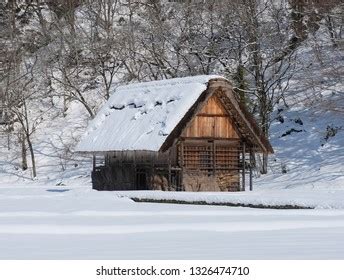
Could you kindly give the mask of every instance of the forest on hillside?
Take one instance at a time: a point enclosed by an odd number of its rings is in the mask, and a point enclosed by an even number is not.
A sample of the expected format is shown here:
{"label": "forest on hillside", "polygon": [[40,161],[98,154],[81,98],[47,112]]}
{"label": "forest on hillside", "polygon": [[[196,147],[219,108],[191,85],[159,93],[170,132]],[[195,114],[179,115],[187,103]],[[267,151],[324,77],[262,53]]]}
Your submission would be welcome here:
{"label": "forest on hillside", "polygon": [[[24,170],[31,166],[32,176],[36,178],[35,145],[35,135],[55,118],[63,119],[68,116],[71,105],[78,103],[85,117],[92,119],[101,105],[106,101],[117,86],[130,83],[206,74],[220,74],[233,82],[238,99],[247,104],[256,117],[264,133],[268,136],[271,123],[278,115],[278,107],[288,107],[301,100],[293,96],[296,92],[289,90],[295,75],[311,93],[302,97],[311,107],[315,104],[324,110],[344,114],[344,108],[337,102],[323,101],[317,88],[324,85],[324,80],[313,77],[313,65],[324,66],[323,52],[337,54],[329,57],[334,59],[324,67],[328,79],[343,80],[344,71],[342,67],[337,67],[337,57],[343,59],[344,45],[344,3],[340,0],[129,0],[57,0],[53,1],[27,0],[6,0],[0,2],[0,123],[1,137],[7,137],[8,149],[14,149],[20,156],[20,166]],[[304,60],[302,54],[307,40],[307,51],[312,51],[312,60]],[[314,34],[321,33],[321,40]],[[342,91],[338,99],[344,99]],[[73,148],[67,146],[69,152]]]}

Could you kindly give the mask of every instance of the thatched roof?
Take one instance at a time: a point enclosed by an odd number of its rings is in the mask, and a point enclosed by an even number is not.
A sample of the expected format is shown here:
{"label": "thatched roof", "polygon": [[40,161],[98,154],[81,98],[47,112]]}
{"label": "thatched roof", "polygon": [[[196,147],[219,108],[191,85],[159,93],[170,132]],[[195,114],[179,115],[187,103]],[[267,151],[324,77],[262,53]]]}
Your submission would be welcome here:
{"label": "thatched roof", "polygon": [[230,82],[219,76],[195,76],[189,77],[134,84],[117,88],[90,124],[85,135],[77,147],[76,151],[87,152],[128,151],[138,150],[163,151],[168,149],[181,134],[183,130],[197,112],[204,101],[212,95],[216,93],[232,118],[242,136],[261,152],[273,152],[271,145],[261,132],[253,117],[247,110],[244,105],[239,103],[233,94]]}

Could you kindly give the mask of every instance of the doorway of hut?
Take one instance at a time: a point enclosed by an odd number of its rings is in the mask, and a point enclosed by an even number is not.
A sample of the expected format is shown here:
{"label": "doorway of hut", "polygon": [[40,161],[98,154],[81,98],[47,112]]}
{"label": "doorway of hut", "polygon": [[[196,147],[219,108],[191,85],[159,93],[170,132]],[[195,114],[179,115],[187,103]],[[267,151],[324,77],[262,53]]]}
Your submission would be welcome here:
{"label": "doorway of hut", "polygon": [[148,175],[148,170],[149,169],[140,167],[141,168],[136,168],[136,177],[135,184],[136,190],[147,190],[149,189],[148,182],[148,178],[147,173]]}

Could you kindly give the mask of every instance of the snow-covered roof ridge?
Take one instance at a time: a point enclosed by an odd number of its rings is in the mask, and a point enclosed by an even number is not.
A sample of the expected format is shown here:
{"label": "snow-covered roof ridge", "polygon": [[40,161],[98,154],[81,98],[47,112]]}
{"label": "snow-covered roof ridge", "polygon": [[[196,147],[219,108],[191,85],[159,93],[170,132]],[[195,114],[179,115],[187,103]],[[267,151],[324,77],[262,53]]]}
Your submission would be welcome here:
{"label": "snow-covered roof ridge", "polygon": [[147,89],[153,87],[160,87],[171,86],[181,84],[196,83],[194,82],[201,83],[207,83],[212,79],[226,79],[222,76],[216,75],[195,75],[197,76],[192,76],[177,78],[168,79],[151,81],[145,82],[134,83],[117,87],[116,92],[117,90],[124,91],[131,90],[140,88],[145,88]]}
{"label": "snow-covered roof ridge", "polygon": [[213,75],[196,76],[132,84],[118,87],[99,111],[94,120],[91,121],[85,134],[76,148],[76,151],[87,152],[98,152],[131,150],[138,150],[159,151],[165,140],[200,96],[207,88],[209,81],[215,79],[226,79],[221,76]]}

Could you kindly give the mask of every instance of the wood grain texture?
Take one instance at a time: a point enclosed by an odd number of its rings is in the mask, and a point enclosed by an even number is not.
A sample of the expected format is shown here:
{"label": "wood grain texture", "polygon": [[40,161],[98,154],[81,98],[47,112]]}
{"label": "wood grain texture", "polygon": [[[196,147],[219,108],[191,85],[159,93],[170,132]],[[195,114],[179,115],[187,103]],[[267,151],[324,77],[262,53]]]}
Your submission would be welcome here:
{"label": "wood grain texture", "polygon": [[226,139],[231,138],[239,138],[233,123],[230,118],[225,109],[216,96],[212,96],[206,103],[200,111],[194,118],[189,126],[184,130],[182,137],[195,137],[224,138]]}

